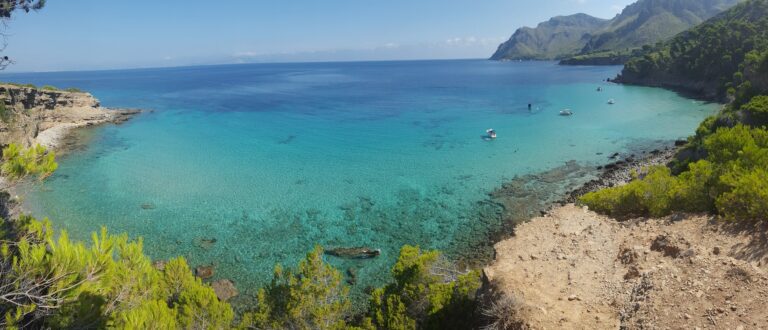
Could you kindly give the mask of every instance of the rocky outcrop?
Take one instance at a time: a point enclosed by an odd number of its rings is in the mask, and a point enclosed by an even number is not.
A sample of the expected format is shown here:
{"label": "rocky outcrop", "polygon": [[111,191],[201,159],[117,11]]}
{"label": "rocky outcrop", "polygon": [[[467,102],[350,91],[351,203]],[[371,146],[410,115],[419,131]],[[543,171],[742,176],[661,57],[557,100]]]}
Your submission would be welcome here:
{"label": "rocky outcrop", "polygon": [[643,86],[664,88],[679,92],[695,98],[718,101],[727,101],[722,98],[720,91],[721,82],[712,80],[707,81],[703,80],[699,80],[687,79],[679,75],[675,75],[662,70],[657,70],[649,72],[645,72],[641,75],[625,70],[611,81],[622,84]]}
{"label": "rocky outcrop", "polygon": [[83,92],[74,92],[59,90],[48,90],[29,87],[10,85],[0,85],[0,100],[4,101],[6,107],[25,110],[38,109],[53,110],[57,108],[69,107],[84,108],[99,108],[100,102],[89,93]]}
{"label": "rocky outcrop", "polygon": [[720,328],[724,329],[753,328],[761,329],[768,327],[768,246],[765,234],[767,224],[736,224],[714,221],[707,215],[675,215],[660,219],[643,218],[620,222],[571,204],[553,210],[545,216],[517,226],[515,237],[496,244],[496,261],[484,270],[487,284],[494,292],[512,298],[507,310],[515,310],[516,322],[532,329],[591,329]]}
{"label": "rocky outcrop", "polygon": [[380,255],[381,251],[379,249],[375,249],[364,247],[356,247],[352,248],[336,248],[323,251],[325,254],[334,256],[342,258],[353,259],[365,259],[374,258]]}
{"label": "rocky outcrop", "polygon": [[238,295],[239,293],[236,287],[233,282],[227,279],[222,279],[212,283],[211,286],[218,299],[221,301],[227,301],[232,298]]}
{"label": "rocky outcrop", "polygon": [[12,143],[20,143],[27,146],[37,143],[50,147],[55,147],[62,136],[71,128],[86,126],[109,122],[120,123],[140,111],[136,110],[127,110],[109,109],[101,107],[99,101],[90,94],[85,92],[41,89],[17,85],[1,84],[0,89],[0,147]]}

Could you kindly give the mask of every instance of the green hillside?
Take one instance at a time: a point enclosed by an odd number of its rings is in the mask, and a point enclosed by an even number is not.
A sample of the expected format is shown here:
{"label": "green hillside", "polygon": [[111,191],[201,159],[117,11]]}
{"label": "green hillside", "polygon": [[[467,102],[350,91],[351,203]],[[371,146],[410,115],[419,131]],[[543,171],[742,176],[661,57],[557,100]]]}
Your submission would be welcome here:
{"label": "green hillside", "polygon": [[640,47],[647,44],[653,44],[659,41],[668,39],[735,5],[740,0],[643,0],[628,6],[606,26],[594,34],[581,51],[582,54],[596,51],[615,50]]}
{"label": "green hillside", "polygon": [[665,43],[648,49],[640,56],[634,57],[627,62],[618,80],[625,83],[668,87],[688,91],[710,99],[745,98],[750,94],[768,90],[768,82],[763,70],[767,67],[765,57],[768,46],[768,0],[745,2],[672,39]]}
{"label": "green hillside", "polygon": [[521,28],[506,42],[501,45],[491,59],[500,60],[537,59],[542,60],[565,59],[562,64],[620,64],[633,55],[636,50],[643,46],[667,40],[678,34],[735,5],[741,0],[641,0],[626,7],[619,15],[610,20],[603,20],[583,14],[554,18],[547,22],[539,24],[536,28]]}
{"label": "green hillside", "polygon": [[586,194],[579,201],[597,212],[625,218],[640,216],[663,216],[678,212],[708,212],[720,215],[722,219],[740,222],[768,221],[768,94],[768,0],[749,0],[654,48],[647,47],[642,55],[630,60],[617,80],[621,82],[683,89],[710,98],[730,101],[720,113],[705,120],[669,166],[655,166],[638,175],[628,184]]}

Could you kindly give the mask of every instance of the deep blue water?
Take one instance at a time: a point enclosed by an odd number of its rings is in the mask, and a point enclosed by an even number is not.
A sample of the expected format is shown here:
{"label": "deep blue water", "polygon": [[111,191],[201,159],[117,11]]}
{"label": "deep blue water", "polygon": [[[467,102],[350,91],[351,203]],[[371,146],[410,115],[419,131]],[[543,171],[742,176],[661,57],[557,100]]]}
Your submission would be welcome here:
{"label": "deep blue water", "polygon": [[[614,85],[602,81],[620,71],[620,67],[574,67],[545,62],[506,63],[479,61],[435,61],[241,65],[110,71],[21,74],[2,74],[1,80],[87,89],[109,107],[132,107],[152,110],[120,126],[106,126],[77,133],[90,142],[86,148],[61,158],[58,172],[28,194],[28,207],[38,216],[49,216],[58,228],[66,229],[73,237],[86,239],[103,224],[113,231],[144,237],[146,251],[156,259],[184,255],[193,265],[215,263],[218,277],[234,279],[241,290],[249,291],[270,278],[274,263],[292,265],[317,243],[327,247],[366,246],[383,249],[381,258],[356,262],[327,258],[342,269],[356,268],[359,288],[388,281],[387,273],[403,243],[454,251],[472,248],[465,235],[477,231],[477,202],[487,198],[487,194],[511,178],[555,168],[571,159],[588,168],[607,162],[606,155],[688,136],[703,118],[717,110],[717,106],[686,99],[666,90]],[[482,137],[491,126],[498,131],[499,139],[486,142]],[[217,239],[211,248],[199,247],[201,238]],[[565,107],[576,113],[569,118],[557,115]]]}

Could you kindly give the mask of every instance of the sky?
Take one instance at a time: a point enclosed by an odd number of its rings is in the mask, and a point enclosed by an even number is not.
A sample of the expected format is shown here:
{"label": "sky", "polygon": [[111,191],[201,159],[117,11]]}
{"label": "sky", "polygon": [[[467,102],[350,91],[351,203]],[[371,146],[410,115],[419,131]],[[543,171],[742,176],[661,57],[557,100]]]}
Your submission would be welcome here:
{"label": "sky", "polygon": [[390,60],[430,59],[486,58],[520,26],[533,26],[553,16],[584,13],[603,18],[612,18],[633,0],[318,0],[230,0],[226,1],[194,0],[49,0],[43,10],[26,14],[19,12],[6,24],[7,48],[2,53],[16,62],[6,70],[15,72],[89,70],[260,62]]}

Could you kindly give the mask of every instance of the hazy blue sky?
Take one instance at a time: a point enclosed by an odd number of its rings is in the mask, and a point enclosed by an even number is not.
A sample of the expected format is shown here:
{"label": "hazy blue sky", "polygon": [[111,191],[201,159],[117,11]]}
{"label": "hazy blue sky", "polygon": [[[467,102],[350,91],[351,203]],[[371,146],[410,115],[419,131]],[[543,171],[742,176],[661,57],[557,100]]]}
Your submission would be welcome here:
{"label": "hazy blue sky", "polygon": [[45,9],[36,13],[18,14],[8,24],[8,46],[4,54],[17,60],[11,71],[38,71],[117,68],[272,61],[480,58],[487,57],[520,26],[532,26],[552,16],[582,12],[605,18],[612,17],[633,0],[363,0],[231,0],[227,1],[177,0],[49,0]]}

